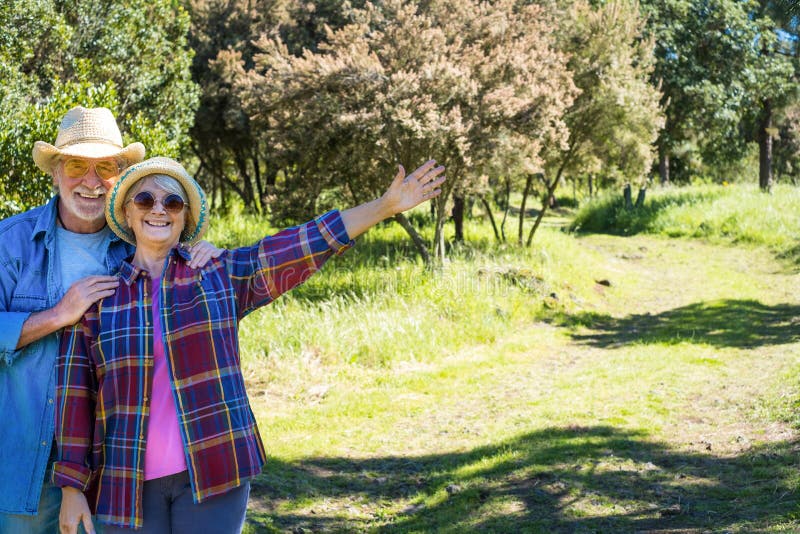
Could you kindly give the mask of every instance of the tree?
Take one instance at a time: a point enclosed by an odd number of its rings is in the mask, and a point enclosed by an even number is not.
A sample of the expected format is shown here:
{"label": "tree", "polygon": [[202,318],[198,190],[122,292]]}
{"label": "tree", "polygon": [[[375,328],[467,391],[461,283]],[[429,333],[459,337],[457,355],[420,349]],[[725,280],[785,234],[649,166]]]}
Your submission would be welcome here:
{"label": "tree", "polygon": [[787,0],[759,0],[751,16],[760,23],[760,46],[761,66],[752,84],[751,109],[761,111],[751,114],[751,122],[759,148],[759,186],[764,191],[769,191],[773,183],[773,141],[776,136],[778,129],[774,123],[776,112],[796,101],[798,96],[797,85],[798,70],[797,59],[798,47],[796,42],[800,36],[798,30],[797,3]]}
{"label": "tree", "polygon": [[[257,43],[262,52],[255,56],[255,69],[248,70],[240,60],[236,74],[239,95],[284,175],[282,194],[289,206],[306,209],[317,203],[325,190],[338,190],[358,201],[380,193],[399,162],[411,165],[433,157],[446,166],[448,179],[436,204],[435,247],[440,256],[444,254],[444,232],[447,201],[454,192],[467,191],[481,177],[481,162],[504,157],[495,151],[508,146],[516,150],[505,157],[541,164],[540,148],[566,138],[561,116],[576,92],[566,69],[566,58],[555,50],[550,14],[537,5],[520,6],[510,0],[492,2],[443,0],[422,3],[389,0],[351,12],[352,24],[330,31],[315,52],[307,49],[301,56],[292,55],[278,34],[266,35]],[[423,255],[427,253],[411,225],[400,215],[397,219],[409,233]],[[513,143],[499,143],[500,137],[516,139]]]}
{"label": "tree", "polygon": [[276,182],[280,168],[262,134],[256,131],[233,85],[237,68],[252,69],[258,48],[254,45],[262,34],[276,34],[286,46],[289,54],[300,55],[304,49],[315,50],[328,28],[338,28],[349,22],[350,6],[364,3],[341,0],[323,0],[315,2],[295,2],[288,0],[183,0],[191,18],[190,44],[196,52],[192,67],[192,77],[203,89],[192,132],[192,149],[200,164],[196,176],[209,190],[211,198],[224,202],[231,193],[239,197],[248,210],[258,212],[269,208],[270,199],[275,198]]}
{"label": "tree", "polygon": [[662,183],[672,178],[687,179],[691,174],[704,171],[713,175],[715,166],[740,159],[747,151],[747,138],[742,131],[743,120],[752,108],[750,101],[756,82],[778,75],[783,67],[776,69],[773,63],[765,64],[761,48],[768,39],[763,33],[762,20],[753,14],[754,2],[733,0],[642,0],[642,5],[649,18],[648,29],[654,40],[656,61],[652,83],[662,90],[667,121],[658,141]]}
{"label": "tree", "polygon": [[644,22],[637,3],[624,0],[613,0],[596,7],[582,1],[573,3],[562,20],[560,45],[570,57],[568,67],[580,92],[563,117],[570,134],[565,147],[551,147],[546,167],[546,186],[541,209],[526,241],[529,246],[555,191],[563,176],[601,172],[605,175],[633,181],[641,179],[648,174],[654,159],[654,143],[663,124],[663,116],[659,105],[660,93],[648,83],[652,72],[651,43],[642,39]]}

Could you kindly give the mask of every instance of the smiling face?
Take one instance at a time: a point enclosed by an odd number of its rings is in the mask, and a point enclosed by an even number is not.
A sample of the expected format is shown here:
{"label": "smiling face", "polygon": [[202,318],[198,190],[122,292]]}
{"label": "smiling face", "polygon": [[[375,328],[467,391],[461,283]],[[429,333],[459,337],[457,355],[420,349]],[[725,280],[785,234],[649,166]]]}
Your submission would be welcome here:
{"label": "smiling face", "polygon": [[105,224],[104,210],[106,194],[118,178],[120,167],[114,158],[94,159],[73,157],[59,162],[53,170],[53,182],[59,193],[59,214],[66,229],[79,233],[90,233],[99,231]]}
{"label": "smiling face", "polygon": [[[124,206],[126,222],[135,236],[137,248],[157,250],[169,249],[177,245],[186,222],[186,206],[177,211],[166,210],[164,204],[166,198],[167,205],[171,205],[167,197],[175,194],[158,185],[153,176],[148,176],[130,190]],[[134,200],[138,195],[150,194],[155,201],[150,208],[140,207]]]}

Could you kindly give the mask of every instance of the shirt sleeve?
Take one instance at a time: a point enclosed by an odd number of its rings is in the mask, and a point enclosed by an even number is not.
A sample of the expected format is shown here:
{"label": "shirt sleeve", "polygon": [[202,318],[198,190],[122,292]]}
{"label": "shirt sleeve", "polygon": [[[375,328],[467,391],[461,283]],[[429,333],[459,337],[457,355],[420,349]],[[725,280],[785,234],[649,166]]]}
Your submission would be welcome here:
{"label": "shirt sleeve", "polygon": [[302,283],[321,268],[332,256],[341,254],[354,245],[348,234],[338,210],[333,210],[307,223],[286,229],[274,235],[266,237],[255,245],[232,250],[228,257],[228,268],[237,298],[240,317],[258,308],[271,302],[279,296]]}
{"label": "shirt sleeve", "polygon": [[85,319],[64,332],[61,348],[56,367],[56,408],[55,435],[57,447],[57,457],[53,467],[53,483],[57,486],[71,486],[84,491],[88,488],[91,476],[91,470],[88,459],[92,440],[94,415],[97,392],[97,382],[89,351],[92,342],[87,325],[91,308]]}
{"label": "shirt sleeve", "polygon": [[23,325],[29,316],[30,312],[9,311],[11,307],[12,293],[16,285],[16,274],[11,263],[3,263],[0,267],[0,363],[10,365],[24,351],[16,349],[22,330]]}

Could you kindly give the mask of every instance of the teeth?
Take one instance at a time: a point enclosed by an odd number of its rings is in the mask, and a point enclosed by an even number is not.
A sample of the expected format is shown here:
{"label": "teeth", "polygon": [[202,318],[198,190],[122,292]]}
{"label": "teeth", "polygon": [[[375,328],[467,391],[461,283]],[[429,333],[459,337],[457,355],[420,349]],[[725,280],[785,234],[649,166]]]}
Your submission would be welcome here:
{"label": "teeth", "polygon": [[159,227],[163,227],[168,226],[169,223],[165,222],[147,222],[148,225]]}
{"label": "teeth", "polygon": [[82,193],[78,193],[81,197],[86,198],[96,199],[100,197],[102,195],[98,194],[94,194],[94,195]]}

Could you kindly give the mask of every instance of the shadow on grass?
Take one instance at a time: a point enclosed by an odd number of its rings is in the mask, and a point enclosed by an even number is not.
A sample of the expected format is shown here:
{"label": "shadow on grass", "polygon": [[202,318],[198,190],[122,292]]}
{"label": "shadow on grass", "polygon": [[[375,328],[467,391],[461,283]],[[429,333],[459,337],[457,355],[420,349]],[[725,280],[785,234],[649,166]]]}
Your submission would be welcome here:
{"label": "shadow on grass", "polygon": [[[357,531],[396,532],[651,532],[661,530],[693,532],[697,529],[788,523],[799,517],[800,495],[796,491],[798,442],[784,441],[750,449],[730,458],[704,452],[674,451],[640,433],[604,426],[547,429],[501,443],[462,452],[415,457],[337,458],[314,458],[290,464],[272,461],[253,483],[248,524],[252,532],[348,532]],[[394,503],[403,502],[397,511]]]}
{"label": "shadow on grass", "polygon": [[761,346],[792,343],[800,339],[800,306],[792,304],[766,305],[754,300],[724,300],[695,303],[656,314],[636,314],[620,318],[588,312],[572,315],[558,316],[551,320],[563,326],[572,327],[585,326],[590,332],[575,332],[571,335],[575,341],[598,347],[611,347],[639,343],[675,343],[686,342],[701,343],[722,347],[749,348]]}

